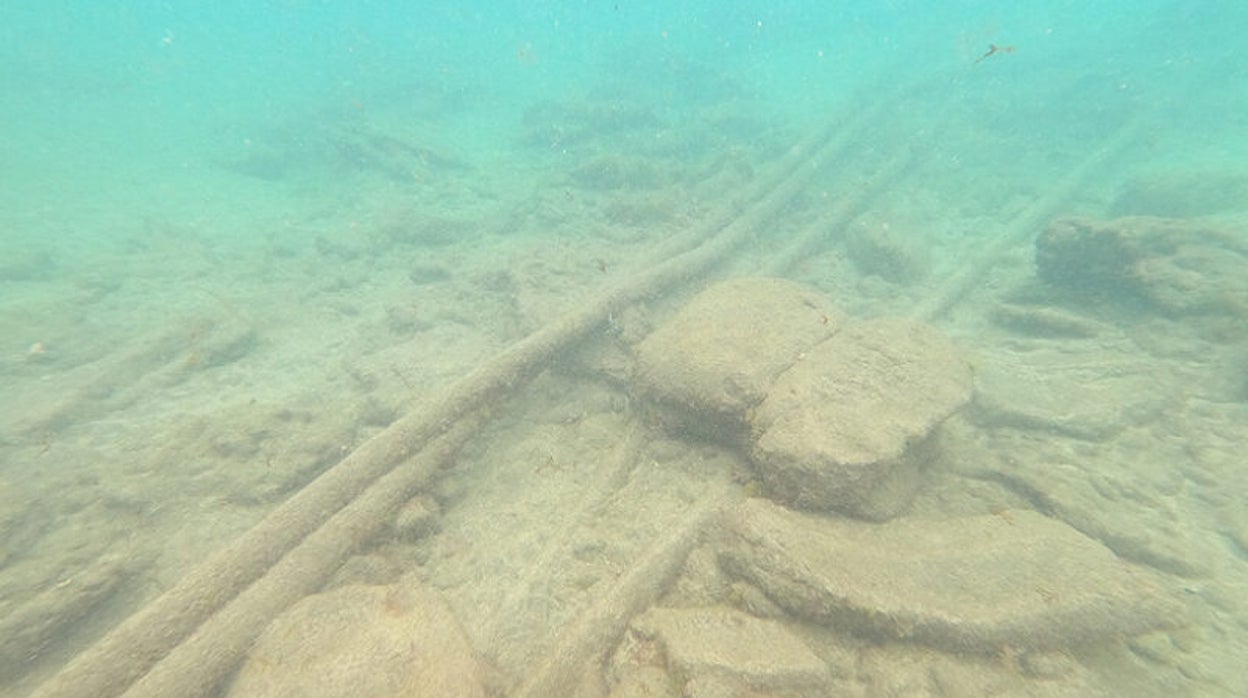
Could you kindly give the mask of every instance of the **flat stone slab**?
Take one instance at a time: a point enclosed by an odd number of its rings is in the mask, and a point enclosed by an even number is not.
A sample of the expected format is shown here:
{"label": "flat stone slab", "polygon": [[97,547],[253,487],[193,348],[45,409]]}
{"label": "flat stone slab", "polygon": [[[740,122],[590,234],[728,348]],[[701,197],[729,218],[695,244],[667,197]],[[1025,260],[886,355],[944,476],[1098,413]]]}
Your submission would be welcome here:
{"label": "flat stone slab", "polygon": [[675,407],[679,413],[689,417],[687,425],[704,432],[725,431],[734,439],[745,433],[746,410],[761,402],[778,374],[793,364],[803,352],[838,331],[842,316],[825,297],[809,287],[785,279],[745,277],[727,280],[705,289],[637,346],[634,376],[641,393],[662,404]]}
{"label": "flat stone slab", "polygon": [[807,352],[803,358],[779,376],[752,417],[755,438],[751,454],[769,493],[780,501],[803,508],[832,509],[870,519],[887,519],[908,504],[918,483],[918,470],[928,456],[923,443],[938,425],[969,400],[972,388],[971,369],[949,340],[929,326],[915,320],[894,317],[851,324]]}
{"label": "flat stone slab", "polygon": [[1073,354],[1069,350],[1039,349],[1019,354],[1000,354],[982,357],[976,366],[974,408],[968,411],[974,421],[983,426],[1045,431],[1090,441],[1103,441],[1130,427],[1151,421],[1164,407],[1172,402],[1179,387],[1168,371],[1159,371],[1155,362],[1148,363],[1111,349]]}
{"label": "flat stone slab", "polygon": [[449,608],[433,591],[410,585],[386,586],[347,586],[304,598],[272,622],[258,640],[227,693],[230,698],[266,698],[312,696],[323,698],[364,696],[406,698],[485,697],[481,674],[465,636]]}
{"label": "flat stone slab", "polygon": [[1197,219],[1130,216],[1106,221],[1077,218],[1059,219],[1037,238],[1035,255],[1038,275],[1049,284],[1081,296],[1125,303],[1137,313],[1141,300],[1163,314],[1185,319],[1202,314],[1248,317],[1248,246],[1237,229]]}
{"label": "flat stone slab", "polygon": [[729,573],[750,581],[795,615],[870,639],[917,641],[945,651],[997,652],[1003,649],[1051,649],[1142,634],[1179,625],[1183,608],[1150,572],[1123,562],[1104,546],[1061,522],[1024,509],[941,521],[902,519],[879,525],[798,513],[757,498],[740,504],[729,521],[730,538],[719,557]]}
{"label": "flat stone slab", "polygon": [[653,608],[633,620],[632,629],[645,637],[657,639],[665,651],[669,667],[685,678],[707,677],[731,678],[757,689],[769,690],[808,688],[825,684],[829,677],[827,666],[802,640],[776,621],[758,618],[727,607],[703,607],[699,608]]}

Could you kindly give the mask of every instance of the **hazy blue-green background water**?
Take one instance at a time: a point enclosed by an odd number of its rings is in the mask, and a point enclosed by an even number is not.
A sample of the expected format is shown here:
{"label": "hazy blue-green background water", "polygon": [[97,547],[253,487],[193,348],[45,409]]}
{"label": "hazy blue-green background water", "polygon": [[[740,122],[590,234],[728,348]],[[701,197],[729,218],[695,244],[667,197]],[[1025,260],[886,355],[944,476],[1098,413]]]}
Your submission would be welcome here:
{"label": "hazy blue-green background water", "polygon": [[250,2],[246,3],[6,3],[0,10],[0,116],[3,120],[3,204],[11,224],[4,237],[43,235],[38,216],[24,217],[34,206],[61,209],[101,196],[160,197],[169,173],[194,168],[251,135],[309,110],[367,110],[378,101],[435,92],[438,99],[456,100],[473,129],[459,139],[483,149],[504,148],[529,104],[574,93],[605,89],[675,110],[709,94],[708,75],[755,94],[779,118],[806,124],[882,79],[892,82],[942,71],[964,70],[991,42],[1018,47],[1010,59],[982,67],[1004,82],[1002,100],[1026,99],[1025,82],[1101,76],[1141,101],[1173,110],[1175,128],[1216,128],[1238,118],[1245,84],[1240,32],[1248,19],[1241,4],[1231,2],[1155,2],[926,3],[922,2],[750,3],[525,2],[519,3]]}
{"label": "hazy blue-green background water", "polygon": [[[1051,510],[1135,563],[1160,566],[1187,599],[1212,599],[1208,636],[1186,639],[1147,676],[1213,676],[1201,686],[1242,684],[1248,525],[1240,463],[1248,391],[1241,264],[1248,199],[1248,4],[1228,1],[1048,2],[597,2],[3,2],[0,12],[0,616],[103,564],[108,581],[127,580],[78,617],[0,648],[0,680],[30,671],[0,695],[19,695],[436,388],[451,383],[619,276],[644,268],[652,250],[727,211],[813,133],[838,124],[857,139],[752,240],[726,274],[760,273],[768,257],[812,229],[823,243],[789,271],[857,316],[912,313],[964,270],[1083,162],[1125,132],[1128,145],[1044,216],[1168,215],[1209,236],[1164,284],[1162,308],[1063,298],[1036,280],[1032,241],[1051,222],[1045,217],[968,293],[968,309],[939,323],[980,363],[1002,362],[1005,376],[1055,376],[1056,394],[1094,384],[1038,419],[975,432],[1003,468],[1032,464],[1041,484],[1056,460],[1076,474],[1054,485]],[[579,425],[625,419],[630,397],[623,372],[608,389],[593,380],[529,393],[517,433],[487,434],[482,450],[525,444],[504,461],[521,469],[509,497],[582,472],[552,456],[586,441],[579,463],[599,463],[621,433],[580,435]],[[450,599],[485,654],[501,618],[489,576],[446,562]],[[531,538],[566,534],[539,516],[485,535],[451,516],[436,544],[453,551],[488,542],[531,563]],[[838,228],[836,208],[890,161],[906,163],[857,217]],[[633,344],[664,315],[649,308],[609,322],[609,337]],[[1025,501],[1006,496],[928,509],[929,516],[981,514]],[[515,679],[541,638],[491,656]],[[493,462],[476,452],[479,483],[488,502]],[[856,133],[849,127],[878,104],[888,107]],[[967,485],[963,474],[941,471],[949,492]],[[54,648],[28,662],[29,648]]]}

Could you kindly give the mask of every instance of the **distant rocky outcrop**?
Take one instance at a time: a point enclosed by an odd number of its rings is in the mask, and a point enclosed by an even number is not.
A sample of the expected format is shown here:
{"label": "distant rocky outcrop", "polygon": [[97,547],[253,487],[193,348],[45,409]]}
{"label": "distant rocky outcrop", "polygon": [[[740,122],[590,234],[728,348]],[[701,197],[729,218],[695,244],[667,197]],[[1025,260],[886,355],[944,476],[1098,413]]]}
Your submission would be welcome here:
{"label": "distant rocky outcrop", "polygon": [[1054,287],[1085,298],[1144,306],[1169,316],[1181,317],[1196,314],[1225,314],[1248,318],[1248,238],[1219,224],[1196,220],[1135,216],[1104,221],[1069,217],[1054,222],[1036,241],[1036,264],[1039,277]]}

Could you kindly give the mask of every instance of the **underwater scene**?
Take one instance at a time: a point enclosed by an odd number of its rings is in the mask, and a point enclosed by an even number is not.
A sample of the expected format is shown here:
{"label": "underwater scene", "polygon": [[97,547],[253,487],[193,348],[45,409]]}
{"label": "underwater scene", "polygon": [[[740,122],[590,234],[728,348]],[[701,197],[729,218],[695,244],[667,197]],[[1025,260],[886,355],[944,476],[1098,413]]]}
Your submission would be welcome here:
{"label": "underwater scene", "polygon": [[1228,0],[751,2],[275,0],[206,3],[49,0],[0,7],[0,698],[277,697],[674,698],[1248,696],[1248,51],[1248,5]]}

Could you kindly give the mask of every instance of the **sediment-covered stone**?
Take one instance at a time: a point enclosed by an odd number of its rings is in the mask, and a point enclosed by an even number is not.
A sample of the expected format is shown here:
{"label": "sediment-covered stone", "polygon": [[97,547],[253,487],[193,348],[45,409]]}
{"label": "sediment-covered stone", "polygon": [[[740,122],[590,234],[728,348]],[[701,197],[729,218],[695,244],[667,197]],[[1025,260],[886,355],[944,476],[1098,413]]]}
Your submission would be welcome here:
{"label": "sediment-covered stone", "polygon": [[464,634],[447,605],[431,590],[407,584],[391,586],[347,586],[305,598],[273,621],[259,639],[230,687],[229,698],[268,698],[306,696],[326,698],[356,696],[408,698],[457,696],[485,698],[480,672]]}
{"label": "sediment-covered stone", "polygon": [[824,296],[808,287],[787,280],[771,278],[735,278],[708,287],[638,345],[634,375],[641,395],[669,408],[662,416],[672,425],[738,443],[746,432],[745,417],[748,410],[762,401],[776,376],[794,363],[803,352],[835,333],[841,324],[841,315]]}
{"label": "sediment-covered stone", "polygon": [[820,686],[828,681],[828,669],[803,641],[777,621],[758,618],[727,607],[705,607],[701,608],[653,608],[635,619],[631,625],[634,631],[659,642],[666,654],[667,664],[679,675],[689,680],[700,677],[729,679],[754,689],[777,690],[793,690]]}
{"label": "sediment-covered stone", "polygon": [[919,470],[930,455],[929,437],[936,427],[969,399],[972,385],[970,368],[949,340],[924,323],[907,319],[883,319],[853,324],[808,351],[803,358],[779,376],[753,416],[754,441],[751,455],[770,494],[781,501],[804,508],[833,509],[864,518],[888,519],[908,504],[919,482]]}
{"label": "sediment-covered stone", "polygon": [[1119,560],[1109,549],[1061,522],[1028,510],[1008,510],[993,514],[936,521],[903,519],[881,524],[824,518],[783,508],[759,498],[740,504],[729,521],[731,535],[721,551],[721,561],[729,572],[750,581],[795,615],[873,640],[915,640],[945,651],[997,652],[1003,649],[1040,650],[1133,636],[1179,624],[1183,610],[1151,572]]}

